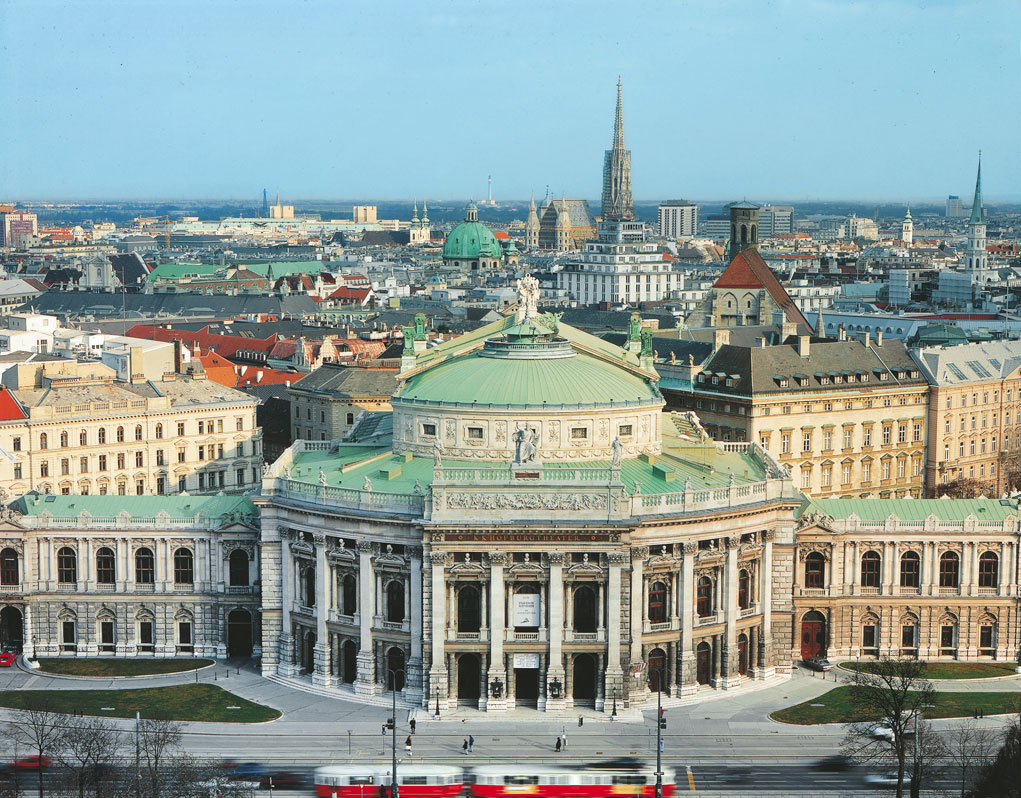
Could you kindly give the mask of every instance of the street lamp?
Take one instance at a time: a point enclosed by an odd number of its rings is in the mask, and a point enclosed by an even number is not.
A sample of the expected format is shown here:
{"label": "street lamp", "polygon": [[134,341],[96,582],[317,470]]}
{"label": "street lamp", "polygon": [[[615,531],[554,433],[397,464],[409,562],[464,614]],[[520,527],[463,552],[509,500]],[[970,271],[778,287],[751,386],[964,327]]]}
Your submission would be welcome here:
{"label": "street lamp", "polygon": [[613,697],[613,703],[611,717],[614,718],[617,716],[617,689],[615,686]]}
{"label": "street lamp", "polygon": [[[655,669],[657,676],[657,711],[656,718],[657,732],[656,767],[655,798],[663,798],[663,783],[662,754],[663,742],[662,733],[665,723],[662,712],[661,697],[665,674],[665,669],[661,667]],[[650,675],[646,680],[651,684],[651,668]]]}
{"label": "street lamp", "polygon": [[435,689],[435,710],[434,719],[439,721],[440,715],[440,706],[439,689],[438,684]]}
{"label": "street lamp", "polygon": [[391,785],[390,798],[399,798],[397,771],[396,722],[396,680],[397,674],[405,675],[405,671],[402,669],[389,670],[390,681],[390,685],[392,693],[392,713],[390,725],[392,733],[392,758]]}

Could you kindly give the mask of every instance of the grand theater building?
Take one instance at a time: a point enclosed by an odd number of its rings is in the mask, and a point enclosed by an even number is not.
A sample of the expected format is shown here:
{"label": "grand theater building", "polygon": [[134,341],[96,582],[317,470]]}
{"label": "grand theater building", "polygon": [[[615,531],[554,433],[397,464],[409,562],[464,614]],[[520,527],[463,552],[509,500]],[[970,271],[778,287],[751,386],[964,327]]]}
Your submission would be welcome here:
{"label": "grand theater building", "polygon": [[420,331],[407,330],[403,366],[390,414],[366,414],[346,442],[298,441],[267,471],[261,496],[262,666],[265,675],[329,693],[371,696],[396,687],[406,701],[443,714],[462,704],[493,712],[526,705],[546,712],[584,705],[600,710],[644,704],[657,690],[675,697],[720,690],[791,671],[795,516],[802,499],[778,465],[755,443],[714,443],[691,416],[664,414],[650,338],[635,320],[626,346],[617,347],[535,311],[536,286],[525,277],[519,312],[429,350]]}

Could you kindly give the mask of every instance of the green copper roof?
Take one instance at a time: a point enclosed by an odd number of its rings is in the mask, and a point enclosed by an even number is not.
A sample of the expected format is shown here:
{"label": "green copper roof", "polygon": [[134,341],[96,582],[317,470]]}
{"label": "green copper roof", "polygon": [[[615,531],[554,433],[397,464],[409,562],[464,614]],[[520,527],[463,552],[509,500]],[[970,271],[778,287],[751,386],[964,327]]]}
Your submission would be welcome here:
{"label": "green copper roof", "polygon": [[393,399],[431,403],[449,403],[528,407],[646,405],[662,403],[663,399],[653,383],[624,368],[577,351],[573,357],[553,359],[499,359],[480,356],[478,352],[441,363],[409,378],[399,388]]}
{"label": "green copper roof", "polygon": [[923,522],[930,514],[942,521],[962,521],[971,514],[981,522],[1000,522],[1013,515],[1018,515],[1018,504],[1013,500],[979,499],[814,499],[802,506],[799,514],[811,511],[819,512],[837,519],[845,519],[853,514],[863,521],[882,521],[893,515],[902,521]]}
{"label": "green copper roof", "polygon": [[59,495],[50,495],[31,492],[13,502],[10,507],[26,516],[37,516],[45,512],[55,517],[67,517],[78,516],[84,511],[95,517],[114,517],[126,510],[132,518],[152,518],[165,511],[171,518],[195,518],[200,512],[211,518],[219,518],[231,512],[252,515],[256,514],[254,506],[248,497],[234,495],[180,496]]}
{"label": "green copper roof", "polygon": [[472,259],[481,257],[502,258],[502,248],[492,231],[481,222],[473,221],[466,221],[457,225],[448,236],[443,248],[443,257],[451,259]]}

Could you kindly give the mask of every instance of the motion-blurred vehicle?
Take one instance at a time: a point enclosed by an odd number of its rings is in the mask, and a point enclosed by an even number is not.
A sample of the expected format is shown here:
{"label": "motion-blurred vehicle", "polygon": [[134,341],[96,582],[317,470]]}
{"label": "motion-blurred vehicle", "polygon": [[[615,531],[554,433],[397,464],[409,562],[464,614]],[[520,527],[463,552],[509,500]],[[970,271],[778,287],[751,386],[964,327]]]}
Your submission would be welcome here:
{"label": "motion-blurred vehicle", "polygon": [[[865,784],[875,787],[879,787],[896,788],[898,780],[898,774],[895,772],[880,774],[867,774],[864,779]],[[909,787],[911,783],[911,777],[905,772],[903,779],[903,787]]]}
{"label": "motion-blurred vehicle", "polygon": [[11,763],[9,767],[22,770],[36,770],[48,767],[52,765],[52,761],[47,755],[31,755],[16,759]]}
{"label": "motion-blurred vehicle", "polygon": [[831,772],[844,772],[853,769],[854,765],[853,761],[841,754],[836,754],[818,761],[815,766],[816,769]]}
{"label": "motion-blurred vehicle", "polygon": [[812,670],[823,672],[831,670],[835,667],[826,657],[812,657],[803,660],[803,664],[808,668]]}

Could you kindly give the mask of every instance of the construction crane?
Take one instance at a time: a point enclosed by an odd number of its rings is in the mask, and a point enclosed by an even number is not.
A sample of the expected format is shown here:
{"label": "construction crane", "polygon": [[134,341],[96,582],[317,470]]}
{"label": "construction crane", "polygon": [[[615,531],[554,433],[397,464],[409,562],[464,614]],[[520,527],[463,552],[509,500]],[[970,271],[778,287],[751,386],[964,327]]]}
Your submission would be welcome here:
{"label": "construction crane", "polygon": [[165,247],[168,251],[170,247],[170,236],[172,223],[168,216],[165,216],[164,222],[165,226]]}

